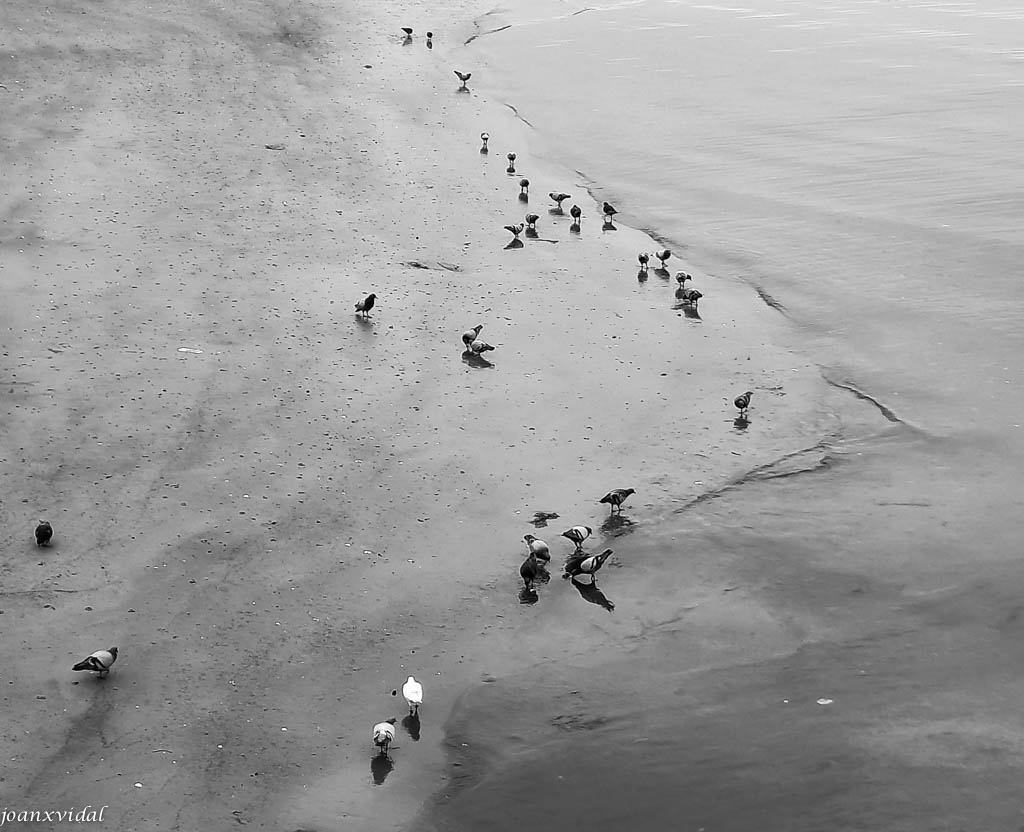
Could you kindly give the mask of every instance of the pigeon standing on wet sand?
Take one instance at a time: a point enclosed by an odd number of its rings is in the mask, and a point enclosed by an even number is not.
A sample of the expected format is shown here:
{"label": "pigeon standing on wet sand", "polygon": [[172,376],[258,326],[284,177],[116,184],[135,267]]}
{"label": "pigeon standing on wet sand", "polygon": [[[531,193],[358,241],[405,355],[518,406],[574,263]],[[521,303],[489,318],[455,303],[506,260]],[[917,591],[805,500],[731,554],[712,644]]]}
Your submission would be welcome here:
{"label": "pigeon standing on wet sand", "polygon": [[530,551],[531,555],[546,562],[550,561],[550,554],[548,545],[543,541],[528,533],[524,538]]}
{"label": "pigeon standing on wet sand", "polygon": [[477,340],[475,340],[468,346],[468,351],[475,355],[480,355],[485,352],[495,350],[495,347],[485,342]]}
{"label": "pigeon standing on wet sand", "polygon": [[667,249],[660,251],[655,253],[655,255],[661,262],[661,268],[664,269],[666,261],[671,257],[671,251]]}
{"label": "pigeon standing on wet sand", "polygon": [[641,270],[647,271],[649,262],[649,255],[646,253],[640,253],[638,256],[638,260],[640,264]]}
{"label": "pigeon standing on wet sand", "polygon": [[521,223],[516,225],[507,225],[503,227],[514,235],[514,239],[517,239],[524,229],[525,225]]}
{"label": "pigeon standing on wet sand", "polygon": [[104,678],[108,674],[112,665],[116,660],[118,652],[118,647],[112,647],[108,649],[96,651],[86,658],[73,666],[73,671],[92,671],[98,673],[100,678]]}
{"label": "pigeon standing on wet sand", "polygon": [[35,530],[35,538],[37,546],[48,546],[52,537],[53,531],[50,523],[46,521],[40,521]]}
{"label": "pigeon standing on wet sand", "polygon": [[697,308],[699,300],[703,297],[702,293],[694,289],[682,289],[676,291],[681,293],[682,302]]}
{"label": "pigeon standing on wet sand", "polygon": [[568,559],[565,564],[563,578],[568,578],[583,574],[590,574],[593,581],[596,585],[596,574],[612,554],[614,550],[608,549],[599,554],[591,556],[576,555]]}
{"label": "pigeon standing on wet sand", "polygon": [[748,391],[734,399],[734,405],[740,410],[740,416],[745,416],[752,396],[752,391]]}
{"label": "pigeon standing on wet sand", "polygon": [[526,214],[525,219],[527,224],[527,228],[530,229],[535,230],[535,226],[540,217],[536,214]]}
{"label": "pigeon standing on wet sand", "polygon": [[599,500],[600,503],[606,503],[610,504],[612,513],[617,509],[621,510],[622,503],[631,495],[635,493],[635,490],[631,488],[625,489],[615,489],[611,491]]}
{"label": "pigeon standing on wet sand", "polygon": [[527,195],[530,183],[526,177],[520,180],[521,195]]}
{"label": "pigeon standing on wet sand", "polygon": [[616,209],[607,202],[603,202],[603,212],[607,220],[607,221],[611,222],[614,216],[614,215],[618,213],[617,209]]}
{"label": "pigeon standing on wet sand", "polygon": [[575,526],[563,532],[561,536],[565,537],[574,543],[577,552],[582,551],[582,542],[592,534],[591,526]]}
{"label": "pigeon standing on wet sand", "polygon": [[688,280],[692,280],[692,276],[690,274],[683,272],[678,272],[675,276],[675,278],[681,288],[685,288],[685,282]]}
{"label": "pigeon standing on wet sand", "polygon": [[373,307],[377,296],[371,292],[364,300],[360,301],[355,304],[355,309],[357,313],[362,314],[363,318],[368,317],[370,311]]}
{"label": "pigeon standing on wet sand", "polygon": [[571,196],[568,194],[557,192],[550,192],[549,197],[555,202],[558,212],[562,211],[562,202]]}
{"label": "pigeon standing on wet sand", "polygon": [[582,211],[578,206],[574,204],[570,210],[570,214],[576,224],[579,224],[582,215]]}
{"label": "pigeon standing on wet sand", "polygon": [[520,574],[524,582],[525,589],[529,591],[533,589],[533,585],[537,578],[540,572],[540,567],[536,557],[532,552],[523,563],[520,568]]}
{"label": "pigeon standing on wet sand", "polygon": [[476,340],[484,325],[478,325],[462,334],[462,340],[467,349]]}
{"label": "pigeon standing on wet sand", "polygon": [[507,153],[507,158],[509,162],[507,169],[507,173],[511,174],[515,174],[515,161],[517,157],[514,152]]}
{"label": "pigeon standing on wet sand", "polygon": [[464,73],[458,70],[453,70],[462,83],[461,89],[466,89],[468,80],[472,77],[472,73]]}
{"label": "pigeon standing on wet sand", "polygon": [[373,729],[373,742],[380,750],[381,754],[386,755],[390,744],[393,740],[395,735],[395,724],[398,719],[393,717],[375,725]]}
{"label": "pigeon standing on wet sand", "polygon": [[418,707],[422,704],[423,698],[423,689],[421,684],[413,676],[409,676],[402,689],[402,693],[408,704],[410,709],[410,714],[418,713]]}

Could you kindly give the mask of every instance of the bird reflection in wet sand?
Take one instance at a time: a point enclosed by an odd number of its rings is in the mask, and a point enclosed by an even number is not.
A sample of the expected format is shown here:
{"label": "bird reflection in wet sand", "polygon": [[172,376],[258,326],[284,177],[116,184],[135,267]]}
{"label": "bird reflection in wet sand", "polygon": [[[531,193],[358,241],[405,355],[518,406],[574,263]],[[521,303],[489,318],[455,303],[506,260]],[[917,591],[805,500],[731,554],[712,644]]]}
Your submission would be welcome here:
{"label": "bird reflection in wet sand", "polygon": [[520,604],[525,605],[531,605],[537,603],[539,596],[535,590],[523,588],[519,591],[518,596]]}
{"label": "bird reflection in wet sand", "polygon": [[472,73],[464,73],[458,70],[454,70],[454,72],[461,81],[461,85],[457,91],[460,92],[469,92],[467,85],[468,80],[472,77]]}
{"label": "bird reflection in wet sand", "polygon": [[615,604],[607,598],[601,590],[596,585],[589,583],[582,583],[574,577],[571,580],[572,585],[576,587],[583,599],[589,602],[598,605],[610,612],[615,609]]}
{"label": "bird reflection in wet sand", "polygon": [[495,365],[480,354],[472,352],[471,350],[467,350],[462,353],[462,360],[471,367],[479,369],[493,369]]}
{"label": "bird reflection in wet sand", "polygon": [[413,741],[419,741],[421,732],[420,718],[418,712],[404,717],[401,724],[410,736]]}
{"label": "bird reflection in wet sand", "polygon": [[387,777],[394,768],[394,764],[391,758],[383,754],[378,754],[373,757],[370,764],[372,778],[375,785],[382,785]]}
{"label": "bird reflection in wet sand", "polygon": [[648,279],[648,271],[642,267],[637,274],[637,280],[642,283],[646,282]]}
{"label": "bird reflection in wet sand", "polygon": [[599,528],[603,535],[607,537],[621,536],[632,531],[635,523],[627,517],[620,513],[611,513]]}
{"label": "bird reflection in wet sand", "polygon": [[603,231],[618,231],[617,227],[612,222],[611,218],[606,217],[603,223],[602,228]]}
{"label": "bird reflection in wet sand", "polygon": [[746,429],[749,426],[750,422],[746,415],[741,414],[734,419],[733,424],[735,428],[741,431]]}

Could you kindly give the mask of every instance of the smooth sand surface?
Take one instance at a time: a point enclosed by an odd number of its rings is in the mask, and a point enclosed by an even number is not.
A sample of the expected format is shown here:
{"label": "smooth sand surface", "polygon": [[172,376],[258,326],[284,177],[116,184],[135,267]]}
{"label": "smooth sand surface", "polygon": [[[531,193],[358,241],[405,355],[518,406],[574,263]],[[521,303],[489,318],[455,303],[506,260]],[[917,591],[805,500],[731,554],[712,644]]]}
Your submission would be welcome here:
{"label": "smooth sand surface", "polygon": [[[447,59],[486,6],[244,3],[217,10],[206,6],[13,2],[0,11],[4,178],[0,218],[4,450],[0,472],[7,543],[2,575],[4,800],[9,808],[106,807],[108,829],[295,828],[378,830],[402,826],[444,779],[443,723],[456,696],[483,677],[511,675],[573,647],[517,640],[545,601],[571,589],[560,580],[541,588],[538,605],[520,605],[518,569],[533,511],[557,511],[560,523],[600,526],[608,512],[596,499],[612,487],[634,486],[628,517],[641,525],[830,429],[814,400],[822,386],[814,369],[784,348],[784,322],[746,287],[725,277],[695,273],[704,322],[675,307],[674,282],[654,272],[638,283],[636,252],[660,247],[619,218],[618,231],[601,233],[600,203],[571,172],[545,168],[530,156],[529,127],[459,84]],[[425,684],[419,742],[400,729],[391,772],[372,768],[371,725],[406,709],[391,693],[412,672]],[[121,654],[106,681],[70,671],[83,655],[116,644]],[[548,212],[547,191],[565,189],[585,211],[580,235]],[[459,334],[478,322],[495,350],[484,365],[464,361]],[[732,397],[755,386],[755,432],[735,429]],[[538,237],[513,250],[503,225],[538,212]],[[37,550],[31,532],[40,517],[54,524],[53,546]],[[354,315],[354,303],[372,290],[379,298],[369,320]],[[553,571],[572,547],[552,533]],[[522,175],[532,180],[528,205],[517,200]],[[418,29],[412,45],[400,46],[400,25]],[[518,152],[516,176],[505,174],[505,153]],[[418,34],[431,26],[439,33],[429,51]],[[478,153],[482,130],[491,133],[491,154]],[[688,268],[681,246],[669,271]]]}

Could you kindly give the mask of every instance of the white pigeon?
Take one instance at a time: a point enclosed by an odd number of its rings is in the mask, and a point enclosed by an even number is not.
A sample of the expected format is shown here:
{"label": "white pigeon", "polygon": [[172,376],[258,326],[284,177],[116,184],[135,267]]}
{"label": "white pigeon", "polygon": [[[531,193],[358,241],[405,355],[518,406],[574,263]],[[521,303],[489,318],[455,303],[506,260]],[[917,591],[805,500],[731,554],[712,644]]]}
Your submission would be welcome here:
{"label": "white pigeon", "polygon": [[402,689],[402,692],[410,708],[410,714],[418,713],[418,707],[422,704],[423,698],[423,690],[422,686],[413,676],[409,676]]}
{"label": "white pigeon", "polygon": [[106,650],[100,650],[93,653],[89,656],[73,666],[73,671],[92,671],[98,673],[101,678],[109,674],[110,668],[117,658],[118,651],[118,647],[112,647]]}
{"label": "white pigeon", "polygon": [[373,729],[373,743],[380,748],[380,753],[386,755],[390,744],[394,740],[396,718],[393,717],[386,721],[376,724]]}

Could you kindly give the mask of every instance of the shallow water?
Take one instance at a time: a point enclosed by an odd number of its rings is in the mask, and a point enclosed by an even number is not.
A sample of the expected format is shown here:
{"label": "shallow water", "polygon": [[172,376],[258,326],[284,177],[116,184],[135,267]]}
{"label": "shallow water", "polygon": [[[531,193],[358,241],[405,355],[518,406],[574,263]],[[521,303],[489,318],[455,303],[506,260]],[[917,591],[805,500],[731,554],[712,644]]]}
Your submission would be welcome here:
{"label": "shallow water", "polygon": [[610,570],[600,583],[616,610],[585,603],[553,616],[572,658],[470,691],[449,725],[453,779],[421,822],[423,829],[525,828],[888,829],[1006,828],[1021,821],[1012,797],[1024,756],[1022,725],[1009,703],[1020,690],[1018,620],[1021,429],[1022,292],[1024,173],[1013,126],[1024,122],[1024,12],[1011,2],[748,2],[738,5],[654,0],[582,7],[533,2],[486,17],[467,49],[485,93],[507,103],[533,127],[531,150],[576,171],[621,211],[618,219],[663,239],[702,290],[705,326],[729,315],[713,303],[716,283],[743,280],[790,319],[791,348],[816,363],[833,387],[820,406],[839,414],[842,426],[802,454],[744,478],[699,502],[666,506],[662,521],[628,528],[629,569]]}

